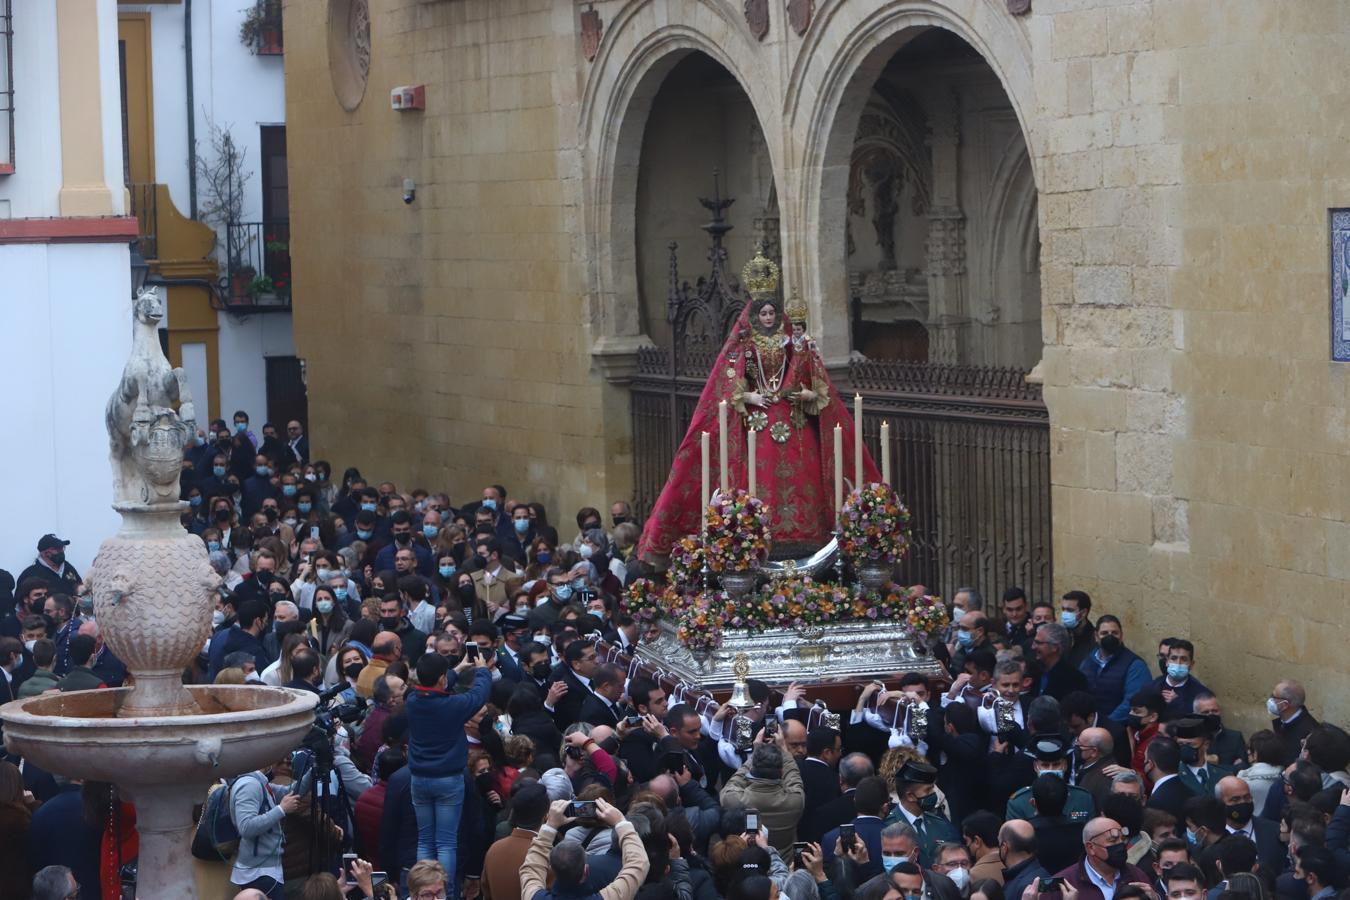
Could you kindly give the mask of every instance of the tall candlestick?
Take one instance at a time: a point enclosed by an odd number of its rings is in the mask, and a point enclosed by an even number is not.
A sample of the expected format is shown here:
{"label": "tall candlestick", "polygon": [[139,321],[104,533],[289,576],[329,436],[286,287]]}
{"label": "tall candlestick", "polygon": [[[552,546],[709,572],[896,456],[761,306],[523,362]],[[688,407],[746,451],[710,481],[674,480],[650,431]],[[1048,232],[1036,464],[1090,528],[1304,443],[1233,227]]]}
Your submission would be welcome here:
{"label": "tall candlestick", "polygon": [[746,437],[747,441],[748,487],[748,493],[752,496],[756,496],[756,439],[757,433],[753,429],[747,431]]}
{"label": "tall candlestick", "polygon": [[890,430],[889,421],[883,421],[880,427],[880,448],[882,464],[882,477],[884,484],[892,485],[891,473]]}
{"label": "tall candlestick", "polygon": [[719,489],[724,494],[728,493],[730,488],[728,450],[728,410],[727,401],[723,400],[719,402],[719,448],[720,472]]}
{"label": "tall candlestick", "polygon": [[709,434],[706,430],[701,435],[701,457],[702,461],[701,474],[701,488],[700,501],[701,519],[700,538],[706,530],[707,518],[707,506],[709,501],[710,475],[710,453]]}
{"label": "tall candlestick", "polygon": [[854,468],[855,474],[854,489],[859,489],[864,485],[863,454],[863,402],[860,394],[855,394],[854,405]]}
{"label": "tall candlestick", "polygon": [[842,425],[836,424],[834,428],[834,451],[835,500],[834,507],[837,513],[842,512],[843,500],[843,462]]}

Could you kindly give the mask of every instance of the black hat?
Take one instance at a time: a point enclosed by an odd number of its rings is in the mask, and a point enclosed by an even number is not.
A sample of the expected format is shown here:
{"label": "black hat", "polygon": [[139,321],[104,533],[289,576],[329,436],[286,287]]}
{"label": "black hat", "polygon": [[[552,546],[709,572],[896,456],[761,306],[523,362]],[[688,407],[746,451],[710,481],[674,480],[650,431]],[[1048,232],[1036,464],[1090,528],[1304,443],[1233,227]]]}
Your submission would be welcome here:
{"label": "black hat", "polygon": [[1067,758],[1069,747],[1068,742],[1060,734],[1043,734],[1035,736],[1031,739],[1029,749],[1036,760],[1044,762],[1057,762]]}
{"label": "black hat", "polygon": [[915,761],[907,761],[895,776],[897,784],[907,783],[912,784],[932,784],[936,782],[937,774],[937,769],[926,763]]}
{"label": "black hat", "polygon": [[1170,729],[1173,738],[1193,739],[1207,737],[1206,721],[1199,717],[1185,717],[1175,721]]}
{"label": "black hat", "polygon": [[523,616],[511,614],[503,617],[499,622],[500,627],[503,632],[510,632],[528,628],[528,620]]}
{"label": "black hat", "polygon": [[68,546],[70,541],[61,539],[50,533],[42,536],[39,541],[37,547],[38,552],[42,552],[52,548]]}

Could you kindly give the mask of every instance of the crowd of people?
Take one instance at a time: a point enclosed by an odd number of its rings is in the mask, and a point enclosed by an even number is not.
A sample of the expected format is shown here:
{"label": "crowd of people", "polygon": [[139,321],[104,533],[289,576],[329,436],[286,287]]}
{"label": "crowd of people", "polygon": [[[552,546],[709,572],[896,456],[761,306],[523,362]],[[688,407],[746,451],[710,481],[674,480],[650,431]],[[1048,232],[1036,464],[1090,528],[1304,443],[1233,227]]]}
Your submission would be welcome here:
{"label": "crowd of people", "polygon": [[[1194,644],[1178,636],[1157,646],[1157,672],[1114,615],[1094,611],[1090,595],[1075,590],[1052,602],[1009,586],[995,607],[971,587],[953,593],[951,626],[930,647],[952,677],[937,679],[911,672],[859,686],[853,709],[824,716],[805,686],[748,683],[751,708],[719,704],[631,661],[640,626],[624,611],[623,586],[642,572],[632,553],[640,531],[626,503],[580,510],[561,534],[541,503],[516,501],[498,484],[456,507],[446,494],[369,482],[353,468],[332,484],[329,464],[311,460],[299,422],[256,438],[243,412],[217,423],[184,456],[184,527],[199,536],[220,579],[213,634],[184,678],[197,683],[261,683],[320,693],[320,721],[303,748],[263,770],[222,781],[204,800],[192,848],[225,898],[552,900],[1008,900],[1322,900],[1338,895],[1350,868],[1350,734],[1315,718],[1297,681],[1276,680],[1266,703],[1271,725],[1245,737],[1224,720],[1221,699],[1201,682]],[[134,896],[135,812],[111,784],[74,785],[14,756],[0,762],[0,899]],[[123,685],[126,670],[103,644],[83,580],[64,558],[66,542],[48,533],[17,580],[0,571],[0,698]]]}

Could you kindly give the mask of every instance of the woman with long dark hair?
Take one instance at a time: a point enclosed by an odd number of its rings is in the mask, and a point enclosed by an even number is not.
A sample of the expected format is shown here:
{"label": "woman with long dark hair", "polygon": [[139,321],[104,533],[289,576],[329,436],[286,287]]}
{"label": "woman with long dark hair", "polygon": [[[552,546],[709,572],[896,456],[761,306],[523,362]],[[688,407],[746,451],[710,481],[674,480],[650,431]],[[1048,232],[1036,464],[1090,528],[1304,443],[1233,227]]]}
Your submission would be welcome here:
{"label": "woman with long dark hair", "polygon": [[11,763],[0,761],[0,900],[27,900],[31,889],[27,853],[31,811],[24,797],[23,778],[17,767]]}

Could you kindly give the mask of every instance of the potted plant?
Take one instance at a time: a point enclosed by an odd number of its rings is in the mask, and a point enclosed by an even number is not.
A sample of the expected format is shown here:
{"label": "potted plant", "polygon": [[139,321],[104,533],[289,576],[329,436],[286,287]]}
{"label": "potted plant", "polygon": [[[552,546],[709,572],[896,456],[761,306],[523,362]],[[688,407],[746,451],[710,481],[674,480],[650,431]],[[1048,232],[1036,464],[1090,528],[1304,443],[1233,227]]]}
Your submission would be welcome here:
{"label": "potted plant", "polygon": [[252,278],[247,287],[247,294],[253,300],[256,306],[259,297],[264,294],[272,294],[276,291],[273,279],[265,273]]}
{"label": "potted plant", "polygon": [[282,55],[283,47],[280,4],[275,0],[256,0],[253,6],[247,9],[240,27],[240,41],[257,55]]}
{"label": "potted plant", "polygon": [[209,131],[209,149],[197,153],[197,168],[200,188],[199,219],[225,235],[225,261],[229,284],[229,297],[233,302],[244,299],[257,272],[250,249],[255,239],[253,229],[240,226],[246,182],[253,174],[244,169],[244,148],[236,144],[228,127],[221,127],[211,123]]}

